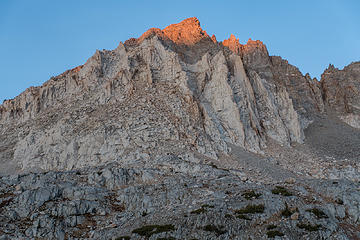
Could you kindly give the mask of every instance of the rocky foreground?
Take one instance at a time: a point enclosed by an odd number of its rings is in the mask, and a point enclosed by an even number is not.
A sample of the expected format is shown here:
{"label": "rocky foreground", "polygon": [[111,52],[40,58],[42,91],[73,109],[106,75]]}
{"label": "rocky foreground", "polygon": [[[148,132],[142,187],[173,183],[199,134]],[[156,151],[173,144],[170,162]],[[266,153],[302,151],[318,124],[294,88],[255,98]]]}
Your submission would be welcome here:
{"label": "rocky foreground", "polygon": [[[275,237],[285,239],[357,239],[359,232],[358,222],[360,217],[360,184],[345,179],[337,180],[303,179],[289,178],[284,181],[258,184],[254,179],[248,179],[242,170],[221,168],[212,163],[207,163],[189,156],[182,158],[169,154],[159,162],[157,167],[125,168],[115,164],[101,167],[83,169],[75,171],[36,173],[1,178],[0,212],[0,232],[3,239],[81,239],[85,238],[98,239],[263,239]],[[280,168],[278,174],[285,174]]]}
{"label": "rocky foreground", "polygon": [[301,73],[298,69],[280,57],[270,56],[263,42],[250,40],[243,46],[232,34],[229,39],[219,42],[204,31],[195,17],[162,29],[150,29],[138,38],[129,39],[113,50],[98,51],[83,65],[52,78],[40,87],[31,87],[14,99],[5,101],[0,107],[0,239],[297,239],[360,239],[360,62],[353,63],[341,70],[330,65],[319,81]]}

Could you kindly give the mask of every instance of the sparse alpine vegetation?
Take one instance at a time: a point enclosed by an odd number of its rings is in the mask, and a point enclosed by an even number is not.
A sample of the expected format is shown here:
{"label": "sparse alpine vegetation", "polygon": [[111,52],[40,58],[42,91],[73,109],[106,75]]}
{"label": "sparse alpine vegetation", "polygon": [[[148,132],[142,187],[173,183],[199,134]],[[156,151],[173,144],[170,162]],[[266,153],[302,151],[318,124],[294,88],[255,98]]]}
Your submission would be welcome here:
{"label": "sparse alpine vegetation", "polygon": [[298,227],[301,229],[303,229],[310,232],[316,231],[320,230],[321,226],[320,224],[315,224],[313,225],[309,223],[298,223],[297,226]]}
{"label": "sparse alpine vegetation", "polygon": [[273,195],[274,194],[285,196],[292,196],[293,194],[284,187],[280,186],[276,186],[272,191]]}
{"label": "sparse alpine vegetation", "polygon": [[267,233],[266,233],[269,239],[270,238],[275,238],[277,236],[282,237],[280,236],[284,236],[285,235],[281,232],[277,230],[270,230],[272,231],[267,231]]}
{"label": "sparse alpine vegetation", "polygon": [[247,220],[251,221],[252,219],[252,218],[244,214],[238,214],[236,217],[240,219]]}
{"label": "sparse alpine vegetation", "polygon": [[235,213],[238,214],[250,214],[263,213],[265,208],[264,204],[254,205],[250,204],[245,207],[241,209],[235,210]]}
{"label": "sparse alpine vegetation", "polygon": [[193,214],[199,214],[206,213],[208,208],[214,208],[214,206],[206,204],[205,204],[201,206],[201,208],[194,210],[189,213]]}
{"label": "sparse alpine vegetation", "polygon": [[290,210],[287,203],[285,201],[285,210],[284,208],[281,212],[281,216],[288,217],[290,217],[294,212]]}
{"label": "sparse alpine vegetation", "polygon": [[148,237],[148,238],[155,234],[166,232],[174,231],[175,229],[174,225],[169,224],[167,225],[149,225],[138,228],[133,230],[132,233],[135,233],[141,236]]}
{"label": "sparse alpine vegetation", "polygon": [[257,193],[253,190],[249,190],[244,192],[243,191],[242,195],[245,199],[249,200],[253,199],[257,199],[262,195],[259,193]]}
{"label": "sparse alpine vegetation", "polygon": [[204,226],[203,229],[204,231],[213,232],[218,236],[222,235],[222,234],[226,233],[226,230],[224,230],[224,226],[217,226],[209,224],[209,225]]}
{"label": "sparse alpine vegetation", "polygon": [[313,209],[309,209],[305,211],[313,213],[317,218],[327,218],[329,217],[325,214],[326,213],[321,210],[322,209],[315,208],[311,208]]}

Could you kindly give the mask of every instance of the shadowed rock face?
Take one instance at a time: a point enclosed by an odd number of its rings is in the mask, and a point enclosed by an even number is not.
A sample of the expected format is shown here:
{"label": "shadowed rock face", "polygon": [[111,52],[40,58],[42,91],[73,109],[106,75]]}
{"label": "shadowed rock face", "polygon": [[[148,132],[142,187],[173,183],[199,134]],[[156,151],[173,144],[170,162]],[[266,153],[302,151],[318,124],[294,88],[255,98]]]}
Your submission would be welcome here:
{"label": "shadowed rock face", "polygon": [[304,76],[301,73],[296,67],[291,65],[280,57],[276,56],[269,56],[266,46],[260,41],[254,41],[250,39],[245,45],[240,44],[238,38],[237,40],[233,34],[228,40],[224,40],[222,44],[234,52],[241,56],[246,70],[249,74],[250,78],[256,74],[262,79],[279,87],[284,87],[289,95],[296,111],[299,115],[302,127],[304,128],[313,120],[314,116],[324,111],[324,107],[322,98],[321,87],[319,83],[316,79],[311,79],[308,74]]}
{"label": "shadowed rock face", "polygon": [[323,92],[323,98],[325,103],[334,111],[340,114],[343,121],[356,128],[360,128],[360,79],[359,81],[360,73],[360,62],[356,62],[347,66],[342,70],[340,70],[331,65],[325,70],[321,77],[321,85]]}
{"label": "shadowed rock face", "polygon": [[291,65],[285,60],[280,57],[271,56],[273,78],[272,79],[277,85],[281,85],[285,86],[289,93],[290,97],[293,101],[294,106],[297,112],[301,116],[302,124],[305,128],[310,121],[314,120],[315,116],[324,113],[324,104],[322,98],[322,90],[319,82],[316,79],[312,79],[307,73],[304,77],[301,73],[297,68]]}

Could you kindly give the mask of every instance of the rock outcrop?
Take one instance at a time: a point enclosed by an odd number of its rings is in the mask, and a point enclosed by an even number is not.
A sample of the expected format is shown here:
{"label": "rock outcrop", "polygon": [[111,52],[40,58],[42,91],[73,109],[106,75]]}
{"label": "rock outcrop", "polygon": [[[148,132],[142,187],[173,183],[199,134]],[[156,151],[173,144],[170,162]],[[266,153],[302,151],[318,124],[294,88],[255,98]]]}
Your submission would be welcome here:
{"label": "rock outcrop", "polygon": [[343,180],[338,182],[326,180],[319,181],[315,180],[302,181],[300,185],[293,182],[274,186],[267,184],[262,185],[241,181],[238,176],[227,169],[219,169],[203,163],[184,160],[170,155],[160,160],[161,168],[125,168],[114,164],[95,168],[88,168],[76,171],[50,172],[43,174],[34,173],[8,177],[0,177],[0,239],[122,239],[239,239],[267,239],[276,230],[277,236],[285,236],[289,239],[352,239],[354,228],[360,221],[360,210],[356,206],[360,204],[359,184]]}
{"label": "rock outcrop", "polygon": [[273,84],[278,88],[285,88],[299,117],[302,129],[306,128],[309,123],[313,121],[315,115],[319,114],[324,112],[324,106],[322,98],[322,90],[319,82],[315,79],[311,79],[310,74],[303,75],[296,67],[291,65],[280,57],[276,56],[269,56],[266,46],[260,41],[254,41],[250,39],[245,45],[240,44],[238,39],[236,39],[234,35],[231,35],[229,39],[223,41],[223,45],[242,57],[244,67],[251,78],[257,75],[268,83]]}
{"label": "rock outcrop", "polygon": [[351,126],[356,128],[360,128],[360,79],[359,81],[360,73],[360,62],[356,62],[347,66],[342,70],[340,70],[331,65],[325,70],[321,77],[321,84],[323,92],[323,99],[327,106],[328,106],[339,115],[340,115],[342,120]]}

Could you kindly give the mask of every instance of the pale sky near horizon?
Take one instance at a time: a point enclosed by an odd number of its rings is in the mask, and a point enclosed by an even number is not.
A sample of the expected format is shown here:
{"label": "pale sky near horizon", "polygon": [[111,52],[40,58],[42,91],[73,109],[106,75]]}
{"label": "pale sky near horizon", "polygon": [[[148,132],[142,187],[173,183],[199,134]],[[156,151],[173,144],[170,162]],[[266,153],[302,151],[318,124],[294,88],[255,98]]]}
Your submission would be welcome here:
{"label": "pale sky near horizon", "polygon": [[39,86],[51,77],[82,64],[93,55],[96,49],[114,49],[119,43],[133,37],[137,37],[151,27],[163,28],[186,18],[195,16],[199,19],[202,27],[210,35],[215,34],[218,41],[228,38],[232,32],[244,44],[250,38],[263,41],[271,55],[281,56],[300,69],[303,74],[309,72],[311,76],[318,78],[330,62],[340,69],[354,61],[360,61],[360,0],[313,0],[291,1],[286,0],[268,1],[192,1],[188,0],[178,1],[119,1],[67,0],[57,1],[35,0],[0,0],[0,105],[4,99],[13,98],[30,86]]}

